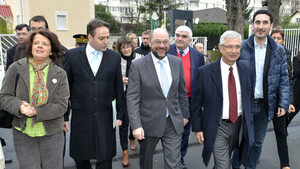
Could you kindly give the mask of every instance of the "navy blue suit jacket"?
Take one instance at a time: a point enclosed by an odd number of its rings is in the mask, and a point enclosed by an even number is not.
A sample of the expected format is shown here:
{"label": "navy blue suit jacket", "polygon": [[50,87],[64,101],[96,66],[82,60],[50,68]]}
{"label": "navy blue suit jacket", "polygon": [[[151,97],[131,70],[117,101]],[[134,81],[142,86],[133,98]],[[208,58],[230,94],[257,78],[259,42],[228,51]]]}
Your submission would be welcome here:
{"label": "navy blue suit jacket", "polygon": [[[193,105],[191,114],[192,130],[194,132],[203,132],[204,136],[204,146],[202,155],[204,164],[207,166],[213,149],[215,140],[220,122],[222,118],[223,97],[222,86],[222,81],[220,63],[220,59],[217,61],[199,68],[198,73],[196,79],[196,86],[195,93],[192,100]],[[253,95],[253,84],[252,80],[253,74],[248,65],[242,61],[236,61],[237,65],[240,82],[242,97],[243,119],[243,134],[242,143],[240,149],[242,153],[241,160],[243,164],[247,163],[248,159],[248,155],[250,148],[254,141],[253,120],[253,115],[251,111],[251,99]]]}
{"label": "navy blue suit jacket", "polygon": [[[204,57],[202,53],[201,53],[195,49],[191,47],[189,47],[190,51],[190,55],[191,69],[191,89],[192,97],[194,92],[194,91],[196,87],[196,81],[195,79],[197,74],[198,68],[204,65],[205,65]],[[175,44],[171,44],[168,53],[172,55],[177,56],[177,53]],[[190,113],[191,111],[191,104],[190,107]]]}

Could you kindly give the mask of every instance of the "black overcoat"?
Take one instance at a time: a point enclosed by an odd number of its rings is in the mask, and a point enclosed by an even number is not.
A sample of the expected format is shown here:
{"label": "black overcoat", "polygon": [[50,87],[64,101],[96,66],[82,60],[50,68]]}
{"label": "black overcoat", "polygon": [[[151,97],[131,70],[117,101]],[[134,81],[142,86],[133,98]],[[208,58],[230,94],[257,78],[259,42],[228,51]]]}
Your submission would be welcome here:
{"label": "black overcoat", "polygon": [[94,76],[90,67],[86,54],[86,45],[81,47],[68,50],[65,55],[66,58],[64,68],[67,72],[71,93],[71,104],[72,112],[70,142],[70,156],[77,160],[97,159],[99,161],[111,160],[116,155],[116,143],[115,128],[113,128],[113,122],[112,101],[116,98],[117,115],[117,119],[123,119],[124,101],[124,95],[121,71],[121,59],[120,54],[108,49],[104,52],[102,60],[96,76]]}

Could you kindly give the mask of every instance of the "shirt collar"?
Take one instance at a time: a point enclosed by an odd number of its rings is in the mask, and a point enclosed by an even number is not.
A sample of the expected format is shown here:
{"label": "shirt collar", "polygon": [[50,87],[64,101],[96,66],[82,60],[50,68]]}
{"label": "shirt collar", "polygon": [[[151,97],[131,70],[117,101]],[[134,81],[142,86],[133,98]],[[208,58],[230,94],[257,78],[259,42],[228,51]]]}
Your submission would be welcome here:
{"label": "shirt collar", "polygon": [[[89,42],[86,47],[86,53],[89,55],[94,55],[91,53],[95,51],[95,49],[91,46],[90,46]],[[103,53],[101,52],[103,51],[99,51],[99,54]]]}
{"label": "shirt collar", "polygon": [[[254,37],[254,42],[255,48],[259,48],[257,47],[261,48],[260,47],[257,43]],[[266,48],[268,40],[267,38],[265,42],[262,47],[262,48]]]}
{"label": "shirt collar", "polygon": [[[155,64],[158,63],[159,59],[155,57],[153,53],[152,52],[151,50],[151,54],[153,61]],[[164,62],[164,63],[168,63],[168,60],[167,55],[162,59]]]}
{"label": "shirt collar", "polygon": [[[187,48],[181,51],[185,52],[184,53],[185,56],[189,51],[189,46],[187,46]],[[180,51],[182,50],[180,50],[176,47],[177,54],[178,52],[180,55]]]}
{"label": "shirt collar", "polygon": [[227,64],[224,62],[223,61],[221,58],[220,62],[221,66],[221,70],[224,71],[229,71],[229,68],[232,67],[233,69],[233,71],[237,71],[236,61],[232,66],[231,66]]}

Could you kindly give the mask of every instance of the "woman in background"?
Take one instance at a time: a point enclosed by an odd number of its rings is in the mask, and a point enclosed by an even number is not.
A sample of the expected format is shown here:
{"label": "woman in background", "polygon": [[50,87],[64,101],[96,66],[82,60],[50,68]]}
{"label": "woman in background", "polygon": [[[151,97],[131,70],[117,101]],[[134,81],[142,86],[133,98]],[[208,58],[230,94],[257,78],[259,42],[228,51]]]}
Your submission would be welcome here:
{"label": "woman in background", "polygon": [[[122,59],[121,60],[122,71],[123,79],[123,83],[125,86],[125,97],[126,95],[127,88],[128,82],[129,70],[132,62],[135,58],[135,53],[134,51],[135,47],[134,43],[130,38],[126,37],[121,37],[117,42],[116,47],[117,51],[121,54]],[[122,165],[125,167],[129,165],[129,161],[128,142],[128,131],[129,121],[128,117],[127,106],[126,109],[123,122],[123,123],[119,128],[120,141],[123,152],[123,156]],[[130,130],[130,136],[129,134],[130,144],[130,148],[133,150],[137,149],[136,148],[135,139],[132,134],[132,130]]]}
{"label": "woman in background", "polygon": [[287,129],[289,118],[289,112],[295,112],[294,102],[293,91],[293,83],[292,72],[291,55],[291,51],[284,46],[284,32],[282,28],[276,27],[278,28],[273,29],[271,33],[271,35],[276,42],[284,47],[286,52],[286,57],[288,65],[288,69],[290,86],[290,104],[288,112],[283,116],[279,117],[275,115],[273,119],[273,124],[276,137],[278,154],[279,156],[281,167],[283,169],[290,169],[289,164],[289,158],[288,151],[287,138],[288,132],[287,134]]}
{"label": "woman in background", "polygon": [[[69,95],[69,87],[65,71],[61,68],[55,65],[56,55],[60,50],[60,44],[56,35],[48,31],[38,31],[31,34],[27,42],[27,51],[24,58],[12,64],[8,70],[3,80],[3,84],[0,93],[0,106],[15,116],[12,123],[13,141],[20,169],[61,169],[63,165],[63,154],[64,138],[63,134],[64,124],[64,120],[63,115],[67,110]],[[15,93],[15,83],[17,74],[19,74],[19,78],[17,82],[16,93]]]}
{"label": "woman in background", "polygon": [[137,48],[139,46],[138,43],[138,39],[136,34],[134,33],[129,33],[125,36],[132,40],[133,44],[134,44],[134,48]]}

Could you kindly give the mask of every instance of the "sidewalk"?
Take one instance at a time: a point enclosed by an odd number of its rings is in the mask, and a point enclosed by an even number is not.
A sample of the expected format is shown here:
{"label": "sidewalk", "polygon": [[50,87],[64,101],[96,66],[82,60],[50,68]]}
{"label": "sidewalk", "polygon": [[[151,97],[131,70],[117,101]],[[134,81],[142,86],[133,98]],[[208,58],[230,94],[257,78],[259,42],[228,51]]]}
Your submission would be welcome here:
{"label": "sidewalk", "polygon": [[[277,152],[276,142],[275,135],[273,129],[272,123],[271,121],[268,127],[268,131],[266,137],[263,147],[263,151],[261,156],[259,166],[258,164],[257,169],[279,169],[280,167],[279,158]],[[297,115],[291,124],[288,129],[289,134],[288,139],[290,162],[291,168],[294,169],[300,168],[300,159],[299,161],[300,153],[299,149],[300,145],[300,115]],[[206,168],[202,161],[202,146],[197,143],[193,133],[191,133],[189,144],[188,152],[185,158],[185,163],[189,169],[202,169]],[[6,140],[7,146],[3,147],[5,156],[13,158],[13,163],[6,164],[7,169],[18,169],[18,164],[14,150],[11,131],[10,129],[0,129],[0,136]],[[156,147],[156,152],[153,159],[153,169],[164,169],[164,163],[162,149],[160,142]],[[139,169],[139,147],[137,143],[137,150],[133,151],[129,150],[130,156],[130,166],[126,169]],[[122,158],[122,152],[118,138],[117,147],[117,154],[113,161],[113,169],[123,169],[121,162]],[[65,161],[65,169],[76,169],[75,164],[73,160],[69,155],[69,145],[68,143],[69,139],[69,135],[67,138],[67,145]],[[213,155],[207,168],[211,169],[213,166]]]}

